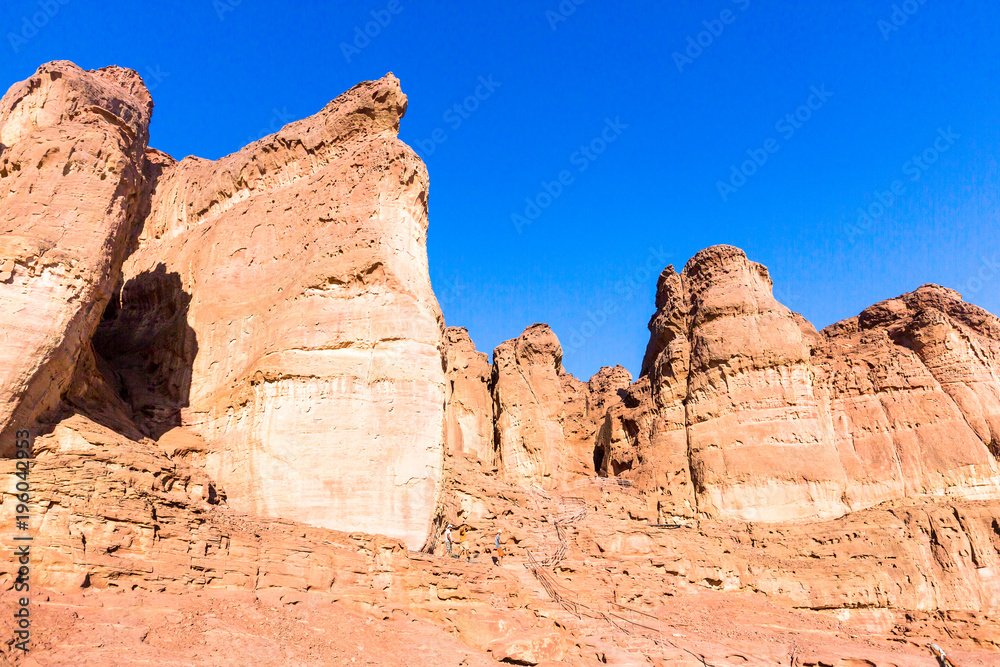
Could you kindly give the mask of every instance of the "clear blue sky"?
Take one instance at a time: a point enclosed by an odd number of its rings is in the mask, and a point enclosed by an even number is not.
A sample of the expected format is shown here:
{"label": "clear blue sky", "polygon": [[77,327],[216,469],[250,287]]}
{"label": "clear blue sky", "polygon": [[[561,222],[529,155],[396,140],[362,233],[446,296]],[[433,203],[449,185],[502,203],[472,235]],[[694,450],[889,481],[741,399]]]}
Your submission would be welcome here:
{"label": "clear blue sky", "polygon": [[[646,342],[657,273],[669,262],[681,267],[698,249],[717,243],[735,244],[769,267],[780,299],[821,327],[929,281],[951,286],[994,313],[1000,312],[1000,75],[1000,6],[992,1],[921,0],[634,2],[563,1],[568,16],[558,15],[559,0],[454,4],[407,1],[303,2],[212,0],[149,3],[78,0],[13,0],[1,9],[0,72],[4,89],[50,59],[69,59],[89,69],[117,63],[143,73],[156,101],[150,144],[175,156],[220,157],[292,120],[309,115],[355,83],[394,71],[410,100],[400,137],[425,153],[431,179],[429,251],[431,274],[448,324],[467,327],[484,352],[535,322],[548,322],[564,342],[566,369],[585,379],[603,365],[621,363],[636,374]],[[546,206],[530,224],[517,228],[511,214],[526,215],[526,197]],[[354,39],[374,17],[385,22],[368,41]],[[731,170],[755,156],[763,165],[745,164],[745,182]],[[859,226],[859,209],[870,207],[876,216]],[[543,182],[559,195],[547,200]]]}

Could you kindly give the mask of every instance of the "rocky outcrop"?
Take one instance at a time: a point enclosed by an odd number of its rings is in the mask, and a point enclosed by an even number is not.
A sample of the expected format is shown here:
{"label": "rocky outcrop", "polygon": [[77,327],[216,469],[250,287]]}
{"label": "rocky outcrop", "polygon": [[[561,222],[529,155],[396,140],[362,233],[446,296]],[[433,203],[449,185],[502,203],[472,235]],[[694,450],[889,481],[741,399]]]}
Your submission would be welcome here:
{"label": "rocky outcrop", "polygon": [[233,508],[343,530],[358,529],[398,537],[416,550],[425,541],[436,501],[445,426],[445,376],[441,366],[442,317],[430,286],[425,246],[427,227],[427,172],[419,158],[395,136],[407,102],[395,77],[360,84],[330,103],[323,110],[218,161],[152,156],[158,172],[150,211],[135,251],[125,264],[120,304],[101,327],[96,347],[113,368],[142,428],[153,438],[177,426],[186,426],[210,443],[206,469],[227,491]]}
{"label": "rocky outcrop", "polygon": [[813,362],[818,382],[829,403],[830,425],[847,478],[845,500],[852,509],[874,505],[887,499],[921,495],[940,495],[969,498],[1000,498],[1000,473],[996,457],[1000,418],[1000,320],[973,305],[964,303],[956,291],[927,284],[912,293],[874,305],[856,317],[824,329],[814,345]]}
{"label": "rocky outcrop", "polygon": [[621,366],[603,368],[585,384],[562,368],[562,349],[557,337],[547,325],[536,324],[529,327],[516,339],[506,341],[495,349],[491,382],[495,421],[495,443],[500,469],[505,478],[523,485],[555,488],[595,474],[594,452],[597,434],[608,406],[620,400],[620,395],[628,386],[632,376]]}
{"label": "rocky outcrop", "polygon": [[769,521],[831,518],[892,499],[929,494],[976,499],[1000,497],[1000,471],[995,457],[1000,386],[1000,321],[964,301],[953,291],[931,286],[871,307],[857,317],[820,331],[773,299],[768,271],[735,248],[719,245],[696,254],[679,274],[669,266],[660,277],[651,335],[640,378],[608,412],[598,445],[602,473],[629,477],[660,498],[660,512]]}
{"label": "rocky outcrop", "polygon": [[603,367],[585,383],[566,372],[562,377],[564,411],[563,432],[565,437],[560,460],[563,481],[570,484],[594,476],[598,468],[595,458],[595,447],[598,434],[609,406],[619,403],[624,392],[631,383],[631,375],[624,367],[617,365],[613,367]]}
{"label": "rocky outcrop", "polygon": [[477,351],[466,329],[448,326],[444,334],[444,348],[446,371],[449,384],[449,395],[446,420],[447,428],[446,442],[450,452],[456,454],[465,453],[476,457],[488,466],[495,465],[496,458],[493,437],[493,402],[490,391],[491,367],[487,355]]}
{"label": "rocky outcrop", "polygon": [[130,240],[145,211],[144,154],[153,102],[135,71],[114,67],[88,72],[68,62],[53,62],[39,68],[30,78],[12,87],[0,102],[0,455],[11,456],[14,430],[34,428],[38,419],[52,414],[67,389],[79,356],[90,341],[113,292]]}
{"label": "rocky outcrop", "polygon": [[[770,278],[764,266],[748,261],[742,251],[725,246],[706,249],[692,257],[681,274],[661,276],[665,300],[654,319],[645,368],[687,365],[687,385],[684,403],[689,457],[700,512],[721,516],[730,515],[752,520],[776,520],[840,516],[846,509],[841,501],[844,480],[833,444],[827,436],[812,385],[808,344],[791,312],[772,297]],[[656,354],[660,346],[666,347],[674,335],[687,340],[687,361],[674,359],[671,352]]]}
{"label": "rocky outcrop", "polygon": [[[819,332],[773,299],[768,271],[732,247],[713,247],[661,275],[642,373],[634,382],[624,367],[604,368],[585,383],[564,372],[560,342],[545,324],[497,347],[491,368],[463,329],[445,329],[426,272],[427,173],[396,133],[407,102],[392,75],[356,86],[318,113],[221,160],[175,159],[145,146],[151,102],[136,73],[115,67],[88,73],[68,63],[51,63],[0,100],[0,429],[29,431],[31,466],[0,451],[0,476],[28,484],[0,489],[0,538],[7,544],[29,532],[33,635],[40,648],[28,662],[102,664],[120,655],[241,665],[262,646],[277,660],[339,665],[356,648],[342,636],[312,632],[335,614],[368,640],[387,642],[372,656],[408,663],[631,664],[639,652],[654,664],[924,665],[928,636],[964,646],[959,665],[992,665],[1000,634],[1000,321],[945,288],[927,285]],[[0,559],[0,612],[21,606],[14,583],[27,576],[14,558]],[[447,522],[469,523],[469,560],[444,557],[440,536]],[[213,639],[175,651],[176,640],[205,634]],[[493,563],[495,535],[503,538],[506,561]],[[2,643],[0,662],[21,661]],[[289,636],[300,643],[292,653],[279,650]]]}
{"label": "rocky outcrop", "polygon": [[564,417],[562,351],[559,341],[547,325],[536,324],[526,329],[517,339],[505,341],[494,350],[492,376],[497,452],[501,470],[505,478],[518,481],[525,486],[538,485],[545,487],[554,487],[564,440],[562,422]]}

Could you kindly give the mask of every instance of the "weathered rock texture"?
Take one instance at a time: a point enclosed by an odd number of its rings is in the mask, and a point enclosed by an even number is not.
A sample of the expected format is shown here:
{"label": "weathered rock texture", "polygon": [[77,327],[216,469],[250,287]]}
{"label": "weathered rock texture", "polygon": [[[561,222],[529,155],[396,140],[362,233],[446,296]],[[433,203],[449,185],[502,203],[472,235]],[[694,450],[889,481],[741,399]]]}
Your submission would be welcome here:
{"label": "weathered rock texture", "polygon": [[845,498],[851,509],[873,505],[887,499],[925,494],[972,498],[999,498],[997,457],[1000,428],[1000,320],[979,308],[963,302],[958,292],[928,284],[913,292],[872,306],[856,317],[824,329],[814,345],[813,360],[818,383],[827,399],[833,435],[847,478]]}
{"label": "weathered rock texture", "polygon": [[[561,660],[574,664],[635,664],[626,648],[639,649],[652,660],[680,660],[692,650],[712,664],[785,664],[798,653],[803,664],[836,664],[840,658],[916,667],[929,663],[925,643],[936,640],[963,657],[962,665],[991,665],[1000,646],[1000,528],[996,502],[962,501],[892,505],[806,526],[706,521],[669,531],[652,526],[645,499],[637,490],[582,479],[572,490],[572,498],[529,489],[487,473],[477,459],[449,456],[450,480],[445,496],[457,499],[446,519],[471,524],[472,564],[437,556],[408,552],[399,540],[356,533],[349,534],[233,512],[213,491],[212,482],[161,443],[126,438],[78,414],[71,414],[34,442],[32,523],[41,528],[32,544],[33,613],[52,613],[69,605],[79,616],[40,626],[35,638],[59,647],[64,632],[97,631],[100,642],[88,642],[81,657],[95,655],[105,630],[89,607],[119,608],[108,643],[150,652],[150,638],[193,617],[220,613],[216,601],[229,600],[231,613],[243,615],[252,608],[272,619],[323,603],[316,621],[341,612],[329,603],[346,605],[380,619],[407,619],[443,628],[472,651],[517,664]],[[548,572],[563,599],[584,608],[560,606],[523,566],[529,550],[538,561],[560,551],[564,557]],[[194,664],[241,664],[226,653],[246,639],[220,627],[213,631],[212,659]],[[145,596],[142,606],[165,607],[165,619],[156,625],[123,609],[135,600],[118,601],[111,591]],[[6,490],[0,496],[1,538],[11,541],[17,496]],[[606,611],[622,617],[649,614],[640,621],[663,632],[612,624],[587,610]],[[501,529],[507,554],[503,568],[491,565],[492,536]],[[6,558],[0,562],[0,588],[8,589],[17,574],[17,562]],[[49,597],[49,589],[63,593],[104,592],[97,599]],[[313,664],[337,664],[321,646],[314,646]],[[0,462],[0,474],[12,476],[15,461]],[[558,530],[569,506],[577,518]],[[387,648],[414,640],[385,637]],[[260,641],[255,623],[246,640]],[[273,631],[280,638],[298,625]]]}
{"label": "weathered rock texture", "polygon": [[489,466],[496,462],[493,427],[493,401],[490,391],[491,367],[487,355],[477,351],[465,328],[448,327],[444,335],[446,373],[449,383],[449,397],[447,407],[447,443],[451,453],[465,453],[473,455]]}
{"label": "weathered rock texture", "polygon": [[526,485],[553,488],[594,473],[594,454],[596,435],[606,408],[628,384],[631,378],[625,368],[603,369],[587,383],[581,382],[562,368],[562,348],[556,336],[546,324],[536,324],[526,329],[517,339],[507,340],[495,349],[491,382],[495,421],[495,445],[501,471],[505,478]]}
{"label": "weathered rock texture", "polygon": [[[294,664],[343,664],[351,652],[392,664],[705,664],[914,667],[929,664],[928,642],[943,643],[962,667],[995,665],[1000,635],[1000,501],[998,475],[1000,321],[943,288],[927,285],[819,333],[774,300],[766,270],[732,247],[711,248],[661,276],[643,374],[633,383],[623,367],[604,368],[586,384],[563,371],[561,345],[547,325],[536,325],[496,349],[491,369],[462,329],[443,330],[426,267],[427,175],[419,159],[395,137],[406,101],[392,76],[354,88],[320,112],[219,161],[175,160],[145,146],[151,103],[136,74],[116,68],[92,72],[53,62],[0,101],[0,325],[0,429],[28,429],[33,451],[28,502],[10,484],[0,487],[0,543],[31,533],[30,576],[14,558],[0,559],[0,612],[9,619],[20,595],[14,582],[29,579],[36,651],[27,659],[0,642],[0,661],[27,664],[244,664],[253,657]],[[470,561],[445,558],[440,542],[446,523],[469,523]],[[9,450],[0,457],[0,478],[18,480]],[[498,531],[507,557],[491,564]]]}
{"label": "weathered rock texture", "polygon": [[132,231],[137,227],[146,206],[143,171],[152,102],[139,77],[130,70],[112,67],[88,73],[69,62],[55,62],[42,66],[32,77],[12,87],[0,102],[0,454],[11,456],[14,430],[33,427],[36,419],[54,411],[72,376],[79,355],[90,340],[113,291]]}
{"label": "weathered rock texture", "polygon": [[343,530],[358,529],[403,538],[412,549],[422,546],[435,504],[443,445],[446,388],[440,350],[443,321],[430,285],[425,248],[427,225],[427,173],[419,158],[395,137],[407,102],[392,74],[378,81],[363,83],[337,98],[323,110],[216,162],[191,157],[177,163],[162,155],[150,155],[157,174],[151,207],[136,250],[125,262],[120,304],[100,329],[96,346],[118,375],[138,421],[152,438],[180,424],[201,435],[210,445],[206,466],[237,509]]}
{"label": "weathered rock texture", "polygon": [[669,266],[660,277],[650,339],[640,379],[628,391],[623,403],[610,409],[598,445],[603,473],[631,477],[643,488],[660,494],[661,511],[768,521],[831,518],[887,500],[927,494],[966,498],[1000,498],[1000,474],[996,457],[1000,383],[1000,320],[962,300],[956,292],[931,285],[872,307],[860,315],[819,332],[773,299],[768,271],[735,248],[720,245],[698,253],[679,274]]}

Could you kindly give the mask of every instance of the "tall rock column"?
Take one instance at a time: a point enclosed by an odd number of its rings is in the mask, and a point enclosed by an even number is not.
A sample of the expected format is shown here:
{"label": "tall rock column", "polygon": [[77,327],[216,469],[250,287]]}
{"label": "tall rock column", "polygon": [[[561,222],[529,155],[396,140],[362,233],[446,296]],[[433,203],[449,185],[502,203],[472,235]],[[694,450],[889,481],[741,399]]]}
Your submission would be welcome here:
{"label": "tall rock column", "polygon": [[465,453],[476,457],[488,466],[494,465],[496,460],[493,423],[493,402],[490,391],[491,368],[487,355],[477,351],[465,328],[450,327],[445,330],[444,338],[446,371],[449,384],[449,395],[447,411],[447,444],[452,453]]}
{"label": "tall rock column", "polygon": [[143,215],[143,173],[152,101],[137,73],[117,66],[88,72],[69,62],[59,61],[42,65],[32,77],[12,87],[0,102],[0,397],[0,455],[11,455],[14,430],[33,428],[34,421],[54,409],[68,386],[81,353],[88,344],[114,291],[129,242]]}
{"label": "tall rock column", "polygon": [[403,539],[411,549],[421,548],[429,532],[438,492],[445,433],[446,378],[442,365],[443,320],[431,287],[426,256],[428,177],[424,163],[396,135],[408,101],[391,73],[380,80],[362,83],[335,99],[320,112],[219,160],[158,158],[160,173],[138,251],[127,261],[121,308],[101,330],[102,351],[119,373],[136,408],[155,405],[143,424],[153,437],[179,424],[193,429],[209,443],[208,468],[226,490],[232,507],[340,530],[379,533]]}
{"label": "tall rock column", "polygon": [[679,274],[670,266],[659,276],[655,313],[649,324],[651,334],[639,380],[628,389],[623,403],[610,409],[599,439],[604,474],[626,474],[648,492],[659,494],[660,515],[690,515],[696,511],[713,517],[771,521],[838,516],[848,510],[842,500],[847,481],[830,433],[829,420],[814,391],[808,337],[816,332],[773,298],[766,268],[748,260],[740,249],[718,245],[697,253]]}
{"label": "tall rock column", "polygon": [[492,378],[497,449],[502,472],[506,478],[526,486],[537,485],[549,488],[554,487],[559,455],[564,445],[562,422],[564,410],[562,386],[562,348],[554,333],[546,324],[535,324],[528,328],[516,339],[505,341],[494,350]]}
{"label": "tall rock column", "polygon": [[564,370],[562,363],[562,348],[556,336],[546,323],[529,326],[517,339],[507,340],[495,349],[491,385],[494,406],[495,444],[500,470],[507,479],[525,486],[537,485],[546,488],[566,487],[582,478],[596,476],[595,446],[597,435],[609,406],[621,401],[620,394],[629,386],[630,374],[620,366],[603,368],[585,383]]}
{"label": "tall rock column", "polygon": [[769,521],[808,518],[832,518],[848,511],[842,499],[847,481],[813,387],[809,344],[794,314],[774,299],[770,277],[762,265],[749,261],[741,250],[728,246],[716,246],[697,253],[686,265],[680,280],[686,289],[683,302],[672,298],[664,307],[688,312],[690,365],[686,406],[689,453],[700,511],[710,515]]}

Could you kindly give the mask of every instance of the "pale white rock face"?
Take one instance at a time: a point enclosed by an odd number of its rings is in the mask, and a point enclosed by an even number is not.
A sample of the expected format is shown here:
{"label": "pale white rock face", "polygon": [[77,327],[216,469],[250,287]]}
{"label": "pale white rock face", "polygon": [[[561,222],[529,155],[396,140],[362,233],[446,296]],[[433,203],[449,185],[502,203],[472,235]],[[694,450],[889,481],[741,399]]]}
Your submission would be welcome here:
{"label": "pale white rock face", "polygon": [[180,424],[193,429],[208,442],[207,469],[222,484],[232,507],[340,530],[386,534],[403,539],[411,549],[421,548],[428,534],[437,496],[444,444],[446,383],[442,360],[442,317],[431,288],[426,252],[428,174],[421,160],[395,136],[407,102],[392,74],[357,86],[317,113],[214,163],[191,157],[178,163],[161,156],[150,156],[160,172],[139,249],[126,263],[121,312],[100,334],[98,347],[119,370],[137,414],[147,414],[146,427],[154,437]]}
{"label": "pale white rock face", "polygon": [[11,454],[14,430],[33,429],[36,420],[51,412],[67,389],[78,358],[89,341],[112,294],[129,239],[142,214],[143,158],[152,103],[136,72],[114,67],[88,73],[69,62],[54,62],[42,66],[32,77],[12,87],[0,102],[0,397],[0,439],[3,455]]}

